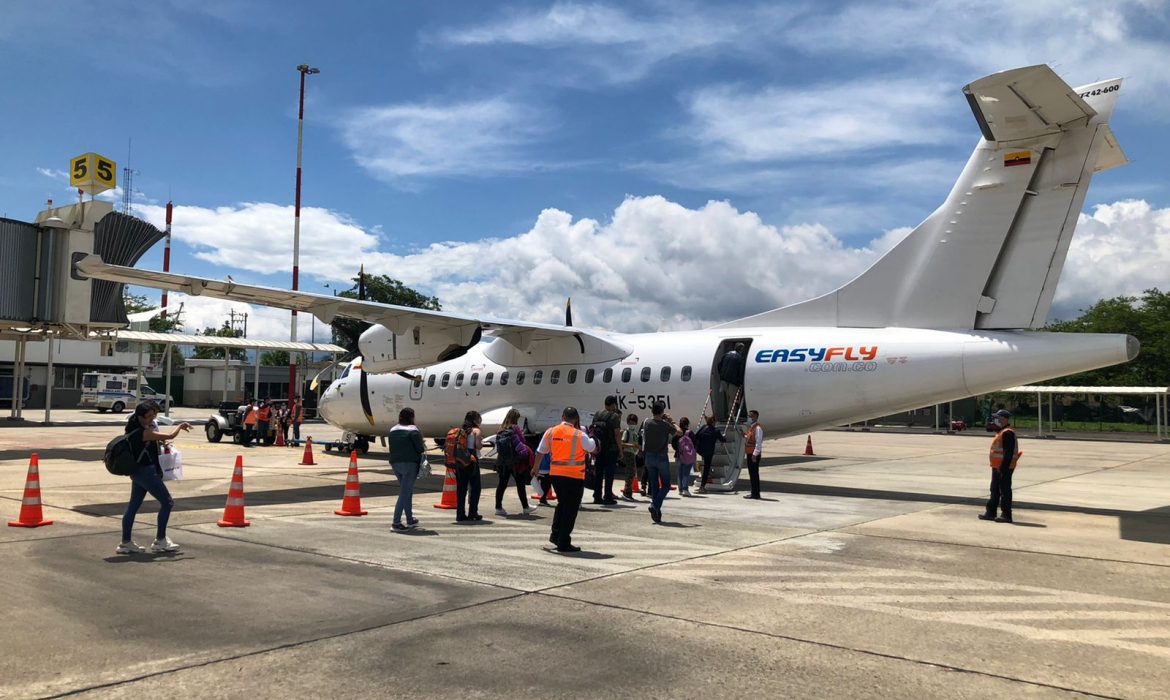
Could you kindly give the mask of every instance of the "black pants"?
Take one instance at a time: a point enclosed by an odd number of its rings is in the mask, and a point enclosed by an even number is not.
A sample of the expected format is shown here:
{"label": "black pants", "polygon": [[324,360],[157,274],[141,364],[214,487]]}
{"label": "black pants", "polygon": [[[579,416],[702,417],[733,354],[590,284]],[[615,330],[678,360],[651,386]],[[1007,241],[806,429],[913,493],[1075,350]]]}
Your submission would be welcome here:
{"label": "black pants", "polygon": [[745,455],[745,460],[748,471],[750,481],[751,495],[754,498],[760,498],[760,484],[759,473],[760,457],[753,455]]}
{"label": "black pants", "polygon": [[595,479],[595,487],[593,491],[593,498],[595,502],[605,500],[614,500],[613,485],[615,479],[617,464],[617,455],[602,455],[596,455],[594,466],[596,474]]}
{"label": "black pants", "polygon": [[571,545],[571,537],[584,491],[584,480],[565,476],[552,476],[551,480],[558,498],[552,521],[550,541],[560,547],[566,547]]}
{"label": "black pants", "polygon": [[700,455],[703,463],[702,473],[700,483],[700,487],[705,488],[709,480],[713,459],[713,454],[711,455]]}
{"label": "black pants", "polygon": [[478,463],[466,468],[455,467],[457,486],[457,519],[478,515],[478,507],[481,491],[481,478]]}
{"label": "black pants", "polygon": [[1003,519],[1012,520],[1012,490],[1011,483],[1013,471],[1009,468],[996,468],[991,470],[992,474],[990,489],[990,497],[987,503],[986,510],[987,517],[995,517],[997,508],[1001,510]]}
{"label": "black pants", "polygon": [[518,475],[512,467],[502,466],[497,469],[498,479],[495,495],[495,505],[496,509],[502,509],[503,498],[506,492],[509,482],[514,480],[519,498],[522,508],[528,508],[528,501],[525,487],[530,477],[526,471],[524,475]]}

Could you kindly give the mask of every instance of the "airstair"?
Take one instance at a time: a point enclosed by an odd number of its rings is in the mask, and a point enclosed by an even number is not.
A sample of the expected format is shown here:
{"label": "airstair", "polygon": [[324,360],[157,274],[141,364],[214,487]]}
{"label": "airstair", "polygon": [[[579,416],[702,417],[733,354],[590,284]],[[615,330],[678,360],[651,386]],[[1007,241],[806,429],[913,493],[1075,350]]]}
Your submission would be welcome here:
{"label": "airstair", "polygon": [[[739,426],[743,409],[743,392],[742,387],[734,399],[730,413],[732,420],[716,423],[716,427],[726,440],[717,443],[706,489],[711,491],[728,492],[735,492],[744,459],[744,434]],[[700,419],[700,423],[705,422],[712,396],[709,394]]]}

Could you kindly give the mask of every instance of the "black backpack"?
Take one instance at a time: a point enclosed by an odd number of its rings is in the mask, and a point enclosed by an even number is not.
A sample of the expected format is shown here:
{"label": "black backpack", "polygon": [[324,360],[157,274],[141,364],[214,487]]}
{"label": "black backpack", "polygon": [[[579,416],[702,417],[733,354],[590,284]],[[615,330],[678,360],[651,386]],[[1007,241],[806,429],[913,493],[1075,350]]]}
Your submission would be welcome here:
{"label": "black backpack", "polygon": [[608,454],[616,451],[617,444],[614,437],[612,427],[608,425],[609,420],[614,414],[608,410],[603,410],[594,415],[592,422],[587,433],[598,442],[598,454]]}
{"label": "black backpack", "polygon": [[109,473],[114,475],[127,476],[134,475],[140,466],[140,461],[146,452],[145,445],[137,457],[133,452],[133,447],[130,437],[130,432],[113,438],[106,446],[103,458],[104,465]]}
{"label": "black backpack", "polygon": [[507,428],[499,431],[496,435],[495,444],[497,456],[497,460],[500,465],[504,465],[511,466],[516,460],[516,455],[513,442],[513,428]]}

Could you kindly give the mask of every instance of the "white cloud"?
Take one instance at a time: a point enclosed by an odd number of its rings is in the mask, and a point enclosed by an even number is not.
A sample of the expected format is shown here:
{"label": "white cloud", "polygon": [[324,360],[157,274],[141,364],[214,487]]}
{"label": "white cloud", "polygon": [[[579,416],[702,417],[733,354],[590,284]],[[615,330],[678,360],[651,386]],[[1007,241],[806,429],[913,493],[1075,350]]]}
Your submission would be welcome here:
{"label": "white cloud", "polygon": [[553,166],[537,162],[528,154],[531,142],[544,136],[553,127],[541,110],[504,97],[496,97],[482,100],[450,103],[410,103],[353,109],[340,123],[343,139],[358,164],[376,177],[401,186],[409,179],[439,176],[486,176]]}

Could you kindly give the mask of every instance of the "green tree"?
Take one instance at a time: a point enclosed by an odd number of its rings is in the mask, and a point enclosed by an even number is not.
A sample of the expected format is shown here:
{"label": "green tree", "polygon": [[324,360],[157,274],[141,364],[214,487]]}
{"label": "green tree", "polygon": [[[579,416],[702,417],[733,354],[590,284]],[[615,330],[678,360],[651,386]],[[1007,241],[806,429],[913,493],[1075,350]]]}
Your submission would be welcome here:
{"label": "green tree", "polygon": [[276,350],[263,353],[260,358],[260,364],[263,366],[288,366],[290,358],[288,351],[282,350]]}
{"label": "green tree", "polygon": [[[361,278],[353,277],[354,285],[351,289],[339,292],[338,296],[353,299],[359,299],[359,285],[364,283],[364,298],[369,301],[430,310],[441,310],[439,300],[435,297],[422,294],[404,285],[400,281],[385,275],[364,274]],[[347,348],[351,355],[359,355],[358,340],[362,333],[373,324],[353,319],[337,318],[332,323],[333,342]]]}
{"label": "green tree", "polygon": [[1105,386],[1167,386],[1170,381],[1170,295],[1155,288],[1147,290],[1139,297],[1123,296],[1100,300],[1074,320],[1053,322],[1045,327],[1049,331],[1099,333],[1120,333],[1134,335],[1141,342],[1141,352],[1134,361],[1062,378],[1054,383],[1070,385]]}
{"label": "green tree", "polygon": [[[198,359],[224,359],[225,350],[230,350],[229,358],[235,360],[246,360],[246,353],[245,349],[230,349],[219,347],[197,346],[192,357]],[[208,327],[196,335],[224,337],[230,338],[242,336],[240,332],[233,330],[226,321],[219,329]]]}

